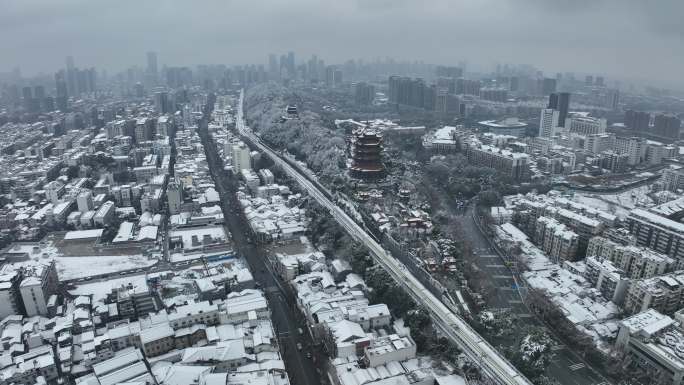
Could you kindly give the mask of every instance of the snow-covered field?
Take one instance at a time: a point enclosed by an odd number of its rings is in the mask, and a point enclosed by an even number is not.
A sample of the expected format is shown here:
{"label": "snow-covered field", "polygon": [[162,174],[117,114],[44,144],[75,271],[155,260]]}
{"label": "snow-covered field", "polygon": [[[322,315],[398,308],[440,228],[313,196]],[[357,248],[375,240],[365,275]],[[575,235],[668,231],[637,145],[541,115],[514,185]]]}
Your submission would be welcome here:
{"label": "snow-covered field", "polygon": [[149,259],[139,254],[111,256],[94,256],[66,257],[51,243],[40,245],[36,243],[20,244],[14,247],[10,252],[28,254],[29,260],[45,262],[52,260],[56,260],[56,266],[60,280],[69,280],[89,277],[94,275],[109,274],[138,268],[143,269],[153,265],[158,261],[155,259]]}
{"label": "snow-covered field", "polygon": [[95,275],[112,273],[139,268],[146,268],[155,264],[158,260],[151,260],[141,255],[130,255],[128,256],[98,256],[76,257],[66,257],[58,256],[54,257],[57,265],[58,274],[61,280],[66,280],[83,278]]}
{"label": "snow-covered field", "polygon": [[612,213],[622,219],[629,215],[629,211],[637,207],[650,207],[655,204],[651,198],[647,196],[651,187],[647,185],[631,189],[615,194],[604,194],[576,192],[573,199],[578,202]]}

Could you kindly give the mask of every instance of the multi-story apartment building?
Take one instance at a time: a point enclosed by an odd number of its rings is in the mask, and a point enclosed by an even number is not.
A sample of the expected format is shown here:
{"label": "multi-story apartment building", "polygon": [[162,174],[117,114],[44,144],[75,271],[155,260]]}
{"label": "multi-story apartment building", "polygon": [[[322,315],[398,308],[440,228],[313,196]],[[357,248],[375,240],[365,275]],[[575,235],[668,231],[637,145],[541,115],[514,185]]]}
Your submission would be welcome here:
{"label": "multi-story apartment building", "polygon": [[625,302],[625,310],[631,314],[635,314],[646,310],[652,308],[665,314],[672,314],[676,311],[682,308],[682,295],[684,292],[684,271],[679,271],[666,275],[660,276],[634,281],[630,285]]}
{"label": "multi-story apartment building", "polygon": [[608,260],[591,257],[587,257],[585,260],[586,267],[583,275],[592,286],[599,290],[603,297],[611,301],[616,304],[622,304],[627,293],[630,281],[625,275],[623,271],[616,267],[613,263]]}
{"label": "multi-story apartment building", "polygon": [[649,377],[649,383],[660,384],[679,385],[683,384],[684,372],[684,334],[680,326],[671,318],[653,309],[649,309],[622,320],[616,341],[616,348],[625,353],[631,362],[645,371]]}
{"label": "multi-story apartment building", "polygon": [[104,226],[110,224],[115,214],[115,205],[113,201],[108,201],[103,203],[95,213],[93,217],[93,220],[96,226]]}
{"label": "multi-story apartment building", "polygon": [[600,133],[596,134],[590,134],[585,136],[583,149],[594,154],[598,154],[604,151],[611,150],[615,149],[616,138],[614,134],[606,133]]}
{"label": "multi-story apartment building", "polygon": [[540,118],[539,129],[539,138],[550,138],[556,135],[556,127],[558,127],[560,111],[548,108],[546,109],[542,109]]}
{"label": "multi-story apartment building", "polygon": [[617,137],[615,141],[615,151],[621,154],[628,154],[628,163],[631,167],[642,163],[646,160],[647,139],[640,137]]}
{"label": "multi-story apartment building", "polygon": [[664,189],[668,191],[675,192],[678,190],[684,189],[684,169],[675,169],[671,168],[667,169],[663,172],[662,179]]}
{"label": "multi-story apartment building", "polygon": [[670,270],[675,261],[671,258],[644,247],[640,247],[632,245],[624,245],[603,237],[598,236],[590,239],[588,245],[586,253],[587,257],[595,257],[604,258],[611,261],[617,267],[624,271],[627,276],[633,279],[649,278],[663,274]]}
{"label": "multi-story apartment building", "polygon": [[587,114],[572,113],[565,121],[565,129],[570,132],[584,135],[601,134],[606,133],[607,121],[605,118],[597,118],[591,117]]}
{"label": "multi-story apartment building", "polygon": [[48,301],[50,296],[57,293],[59,285],[55,261],[48,264],[42,264],[32,265],[23,270],[25,276],[20,285],[20,291],[26,315],[29,316],[41,315],[48,316]]}
{"label": "multi-story apartment building", "polygon": [[675,264],[677,269],[684,268],[684,224],[672,220],[657,214],[641,209],[633,209],[627,219],[627,224],[630,231],[637,238],[637,245],[647,247],[675,259]]}
{"label": "multi-story apartment building", "polygon": [[484,167],[491,167],[517,180],[523,180],[529,177],[529,156],[524,153],[520,153],[488,145],[484,145],[478,141],[474,140],[469,142],[468,141],[465,153],[468,160],[471,164]]}
{"label": "multi-story apartment building", "polygon": [[535,241],[549,257],[558,262],[566,260],[574,260],[577,255],[579,240],[579,236],[565,225],[560,223],[556,219],[543,216],[537,219]]}
{"label": "multi-story apartment building", "polygon": [[24,314],[24,309],[20,289],[20,284],[23,278],[23,271],[19,269],[9,269],[0,273],[0,317],[4,319],[5,317],[16,314]]}

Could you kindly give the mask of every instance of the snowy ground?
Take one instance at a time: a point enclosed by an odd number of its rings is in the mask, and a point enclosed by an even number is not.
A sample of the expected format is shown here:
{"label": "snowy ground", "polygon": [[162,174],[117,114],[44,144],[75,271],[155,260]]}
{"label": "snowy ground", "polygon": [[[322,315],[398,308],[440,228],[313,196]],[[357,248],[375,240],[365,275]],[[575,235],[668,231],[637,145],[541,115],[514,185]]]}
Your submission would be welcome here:
{"label": "snowy ground", "polygon": [[139,254],[127,255],[105,256],[94,256],[66,257],[51,243],[40,245],[37,243],[21,244],[13,248],[10,252],[22,253],[26,253],[31,261],[36,261],[47,262],[51,260],[55,260],[58,273],[60,280],[69,280],[89,277],[95,275],[108,274],[140,268],[141,269],[154,265],[157,261],[156,259],[149,259]]}
{"label": "snowy ground", "polygon": [[143,275],[129,276],[123,278],[105,279],[80,285],[78,285],[76,289],[70,290],[70,294],[75,295],[93,295],[93,303],[104,299],[111,290],[116,287],[125,286],[129,283],[131,283],[135,286],[146,286],[146,276],[144,273]]}
{"label": "snowy ground", "polygon": [[83,278],[95,275],[112,273],[139,268],[146,268],[155,264],[157,260],[151,260],[141,255],[131,255],[129,256],[101,256],[79,257],[64,257],[60,256],[54,257],[56,261],[58,273],[61,280],[66,280]]}
{"label": "snowy ground", "polygon": [[612,213],[623,219],[628,215],[630,210],[639,207],[650,207],[655,204],[651,198],[646,196],[651,188],[647,185],[631,189],[615,194],[600,194],[594,193],[576,192],[573,199],[578,202]]}

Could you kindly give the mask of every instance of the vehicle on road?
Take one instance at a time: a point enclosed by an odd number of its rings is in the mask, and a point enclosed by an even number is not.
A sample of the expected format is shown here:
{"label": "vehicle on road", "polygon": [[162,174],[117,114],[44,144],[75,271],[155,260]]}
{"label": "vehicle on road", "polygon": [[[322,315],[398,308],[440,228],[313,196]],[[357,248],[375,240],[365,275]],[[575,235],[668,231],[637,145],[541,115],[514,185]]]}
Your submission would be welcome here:
{"label": "vehicle on road", "polygon": [[298,328],[298,332],[300,336],[304,334],[304,332],[302,328]]}
{"label": "vehicle on road", "polygon": [[312,356],[311,352],[307,352],[306,354],[306,358],[311,359],[312,357]]}
{"label": "vehicle on road", "polygon": [[302,349],[302,344],[300,343],[298,343],[296,344],[297,350],[301,351]]}

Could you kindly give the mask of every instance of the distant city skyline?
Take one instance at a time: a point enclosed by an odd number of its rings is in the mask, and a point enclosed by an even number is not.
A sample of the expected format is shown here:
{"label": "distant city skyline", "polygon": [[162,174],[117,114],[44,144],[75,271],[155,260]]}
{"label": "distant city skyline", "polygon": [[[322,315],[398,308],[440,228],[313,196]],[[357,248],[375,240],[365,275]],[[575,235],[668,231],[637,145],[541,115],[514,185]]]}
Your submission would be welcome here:
{"label": "distant city skyline", "polygon": [[550,74],[557,72],[603,74],[609,78],[651,82],[655,85],[682,88],[684,83],[679,74],[684,58],[684,52],[679,48],[684,31],[676,16],[684,13],[684,4],[671,0],[660,1],[657,7],[647,7],[634,0],[581,1],[570,4],[554,1],[527,0],[517,2],[463,1],[456,5],[440,0],[426,2],[378,0],[340,3],[308,0],[261,3],[210,1],[198,5],[182,3],[166,4],[125,1],[110,4],[73,0],[57,3],[42,1],[30,2],[11,0],[5,2],[0,20],[0,46],[4,59],[0,73],[19,66],[25,76],[52,72],[64,67],[65,56],[73,56],[77,66],[119,71],[134,64],[146,68],[146,51],[157,52],[159,65],[234,64],[267,63],[267,53],[295,51],[301,60],[315,53],[331,64],[351,58],[393,57],[399,60],[417,60],[437,64],[456,64],[465,58],[474,70],[492,70],[497,63],[529,63]]}

